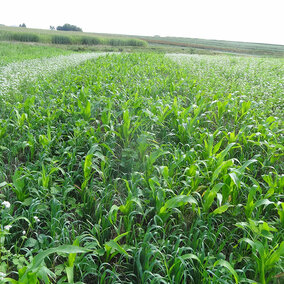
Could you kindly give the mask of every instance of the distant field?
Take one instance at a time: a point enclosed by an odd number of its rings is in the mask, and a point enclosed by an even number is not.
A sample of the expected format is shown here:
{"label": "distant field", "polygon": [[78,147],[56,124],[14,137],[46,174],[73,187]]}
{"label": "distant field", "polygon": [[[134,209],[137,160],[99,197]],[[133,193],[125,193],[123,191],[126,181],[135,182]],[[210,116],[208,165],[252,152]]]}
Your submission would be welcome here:
{"label": "distant field", "polygon": [[187,48],[202,49],[214,51],[219,52],[236,53],[254,55],[262,55],[277,56],[284,57],[284,46],[282,45],[265,44],[259,43],[254,43],[240,42],[217,40],[211,40],[190,38],[168,37],[157,37],[141,37],[141,39],[146,40],[149,44],[162,45],[177,46]]}
{"label": "distant field", "polygon": [[145,41],[149,44],[148,48],[166,52],[187,53],[210,54],[228,53],[231,54],[258,55],[269,56],[284,57],[284,45],[280,45],[260,43],[239,42],[235,41],[215,40],[202,39],[196,38],[174,37],[147,36],[143,36],[135,35],[136,36],[117,34],[113,34],[91,33],[94,35],[100,36],[123,37],[127,37],[138,38]]}
{"label": "distant field", "polygon": [[237,42],[217,40],[211,40],[192,38],[149,36],[135,36],[127,35],[79,32],[70,32],[23,28],[0,26],[0,41],[12,41],[31,42],[45,44],[53,44],[75,50],[82,51],[86,50],[91,51],[124,51],[131,52],[139,50],[140,51],[168,53],[206,54],[234,54],[251,55],[275,57],[284,57],[284,45],[279,45],[256,43]]}
{"label": "distant field", "polygon": [[94,46],[98,45],[115,46],[130,46],[143,47],[147,46],[147,42],[140,39],[125,37],[101,36],[88,33],[78,32],[53,31],[49,30],[33,29],[16,27],[12,27],[0,26],[0,41],[11,41],[43,43],[49,44],[76,45]]}

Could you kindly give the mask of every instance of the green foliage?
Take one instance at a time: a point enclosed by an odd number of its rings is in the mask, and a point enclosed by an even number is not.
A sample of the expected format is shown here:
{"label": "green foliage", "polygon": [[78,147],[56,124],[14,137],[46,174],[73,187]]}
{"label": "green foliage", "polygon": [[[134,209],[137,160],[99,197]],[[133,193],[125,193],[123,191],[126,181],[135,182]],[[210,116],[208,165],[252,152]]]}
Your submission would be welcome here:
{"label": "green foliage", "polygon": [[70,37],[62,35],[53,35],[51,41],[54,44],[71,44],[72,42]]}
{"label": "green foliage", "polygon": [[123,37],[113,37],[111,36],[107,37],[99,35],[84,34],[83,32],[78,31],[71,33],[67,31],[63,30],[57,31],[46,31],[30,29],[24,29],[3,27],[2,29],[0,26],[0,41],[9,41],[32,42],[38,42],[46,44],[52,43],[53,44],[78,45],[82,49],[81,45],[90,46],[102,45],[107,46],[120,47],[124,46],[141,47],[146,47],[148,46],[147,42],[140,39],[135,38]]}
{"label": "green foliage", "polygon": [[40,280],[46,283],[50,283],[49,277],[55,277],[55,274],[53,273],[43,265],[44,259],[48,257],[51,254],[57,253],[58,254],[69,254],[68,261],[68,267],[67,265],[66,270],[68,281],[68,283],[74,283],[73,279],[72,274],[68,268],[73,268],[74,263],[76,254],[81,253],[85,253],[89,250],[75,246],[67,245],[63,245],[55,248],[51,248],[41,252],[35,256],[29,265],[25,266],[19,270],[19,277],[18,281],[9,278],[3,279],[7,282],[22,284],[30,284],[28,283],[35,284],[40,283]]}
{"label": "green foliage", "polygon": [[57,29],[59,31],[77,31],[82,32],[82,29],[74,25],[66,24],[62,25],[64,26],[57,26],[56,30]]}
{"label": "green foliage", "polygon": [[29,59],[32,59],[45,57],[50,57],[59,55],[70,54],[71,52],[57,47],[51,46],[46,47],[48,46],[27,45],[27,44],[12,42],[14,43],[0,42],[0,66],[2,66],[12,62],[21,61]]}
{"label": "green foliage", "polygon": [[113,46],[139,46],[143,47],[147,46],[147,43],[145,41],[136,39],[124,39],[116,38],[112,38],[110,39],[106,39],[105,42],[110,45]]}
{"label": "green foliage", "polygon": [[101,39],[97,37],[83,36],[85,37],[81,37],[81,44],[86,45],[94,45],[103,44],[103,43],[102,39]]}
{"label": "green foliage", "polygon": [[14,41],[25,42],[39,42],[40,39],[38,35],[31,33],[12,33],[10,36],[10,40]]}
{"label": "green foliage", "polygon": [[0,271],[4,275],[0,281],[15,283],[263,283],[277,283],[283,272],[283,184],[283,123],[282,118],[283,90],[280,82],[283,75],[283,61],[270,59],[192,56],[188,59],[174,61],[163,55],[138,53],[140,54],[108,54],[32,82],[26,81],[11,93],[0,95]]}

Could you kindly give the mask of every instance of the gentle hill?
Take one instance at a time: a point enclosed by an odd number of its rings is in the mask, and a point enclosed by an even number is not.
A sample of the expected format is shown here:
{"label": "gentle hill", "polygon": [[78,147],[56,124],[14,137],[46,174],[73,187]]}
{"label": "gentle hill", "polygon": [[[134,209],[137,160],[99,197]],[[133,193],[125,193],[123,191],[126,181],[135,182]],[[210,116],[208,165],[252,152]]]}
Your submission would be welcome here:
{"label": "gentle hill", "polygon": [[47,44],[77,45],[88,46],[102,45],[105,46],[128,46],[143,47],[147,46],[147,42],[140,39],[130,37],[122,37],[106,36],[95,34],[81,32],[67,31],[46,30],[40,29],[34,29],[19,27],[14,27],[0,26],[0,41],[8,41],[31,42],[35,42]]}
{"label": "gentle hill", "polygon": [[235,41],[215,40],[211,40],[194,38],[172,37],[163,37],[156,36],[152,37],[138,37],[144,40],[151,44],[158,45],[178,46],[179,47],[193,48],[210,50],[220,52],[239,53],[246,54],[263,55],[284,56],[284,45],[280,45],[259,43],[239,42]]}
{"label": "gentle hill", "polygon": [[148,36],[116,34],[96,33],[84,32],[62,31],[14,27],[0,26],[0,41],[12,41],[37,42],[47,44],[58,44],[72,46],[78,46],[85,49],[92,49],[95,45],[97,50],[105,46],[120,47],[120,51],[132,51],[137,49],[147,51],[153,51],[169,53],[187,53],[210,54],[228,53],[230,54],[253,55],[261,56],[284,57],[284,45],[267,44],[219,40],[212,40],[195,38],[175,37]]}
{"label": "gentle hill", "polygon": [[209,39],[192,38],[180,37],[163,37],[158,35],[154,36],[129,35],[121,34],[93,33],[85,33],[87,34],[106,37],[127,38],[131,38],[140,39],[145,41],[149,44],[148,48],[153,49],[169,52],[192,53],[204,53],[208,54],[225,53],[251,55],[269,56],[284,57],[284,45],[275,44],[259,43],[232,41]]}

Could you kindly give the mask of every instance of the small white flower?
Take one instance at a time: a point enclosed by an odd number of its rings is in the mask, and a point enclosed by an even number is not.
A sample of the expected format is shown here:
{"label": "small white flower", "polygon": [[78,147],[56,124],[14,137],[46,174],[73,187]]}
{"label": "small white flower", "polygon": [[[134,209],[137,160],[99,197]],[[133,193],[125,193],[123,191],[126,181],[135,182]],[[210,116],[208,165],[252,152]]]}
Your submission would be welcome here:
{"label": "small white flower", "polygon": [[31,81],[35,81],[38,77],[47,76],[64,69],[70,67],[77,65],[86,60],[97,57],[101,55],[105,55],[107,53],[87,53],[85,54],[73,54],[65,56],[63,55],[50,58],[25,60],[21,62],[17,62],[11,63],[6,66],[0,68],[0,93],[8,92],[10,90],[17,90],[20,84],[26,80]]}
{"label": "small white flower", "polygon": [[10,202],[6,201],[3,201],[2,204],[5,208],[10,208],[11,205]]}
{"label": "small white flower", "polygon": [[0,281],[2,281],[6,275],[5,273],[1,272],[0,273]]}
{"label": "small white flower", "polygon": [[26,235],[26,231],[25,230],[21,233],[24,235]]}
{"label": "small white flower", "polygon": [[41,221],[40,220],[37,216],[34,216],[34,219],[37,223]]}
{"label": "small white flower", "polygon": [[4,229],[8,231],[13,227],[11,225],[7,225],[3,227],[5,228]]}

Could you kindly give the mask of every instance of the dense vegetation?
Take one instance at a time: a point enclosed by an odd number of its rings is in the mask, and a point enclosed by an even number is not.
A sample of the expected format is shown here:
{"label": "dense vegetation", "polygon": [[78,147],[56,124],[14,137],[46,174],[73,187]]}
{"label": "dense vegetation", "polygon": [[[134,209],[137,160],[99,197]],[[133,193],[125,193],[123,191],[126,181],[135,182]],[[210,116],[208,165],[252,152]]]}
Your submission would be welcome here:
{"label": "dense vegetation", "polygon": [[82,32],[82,29],[74,25],[66,24],[62,25],[64,26],[57,26],[57,28],[55,29],[62,31],[78,31]]}
{"label": "dense vegetation", "polygon": [[73,283],[278,283],[283,275],[284,242],[283,237],[284,214],[283,191],[284,184],[283,167],[283,85],[284,65],[282,60],[251,58],[193,56],[189,57],[137,54],[104,56],[31,83],[25,82],[14,92],[0,96],[0,212],[1,216],[0,239],[0,270],[7,281],[14,283],[38,283],[39,279],[43,282]]}
{"label": "dense vegetation", "polygon": [[18,62],[14,62],[3,66],[0,70],[0,93],[4,96],[10,93],[17,92],[18,87],[22,84],[27,81],[32,82],[38,79],[38,77],[44,77],[55,73],[65,69],[65,68],[75,66],[89,59],[96,58],[104,53],[76,53],[78,54],[63,55],[57,56],[50,58],[41,58],[22,61]]}
{"label": "dense vegetation", "polygon": [[59,55],[64,55],[71,54],[71,51],[57,47],[51,46],[32,45],[28,45],[23,43],[14,43],[0,42],[0,67],[9,63],[18,61],[22,61],[28,59],[32,59],[45,57],[46,58]]}
{"label": "dense vegetation", "polygon": [[8,41],[31,42],[38,42],[48,44],[80,45],[96,45],[119,46],[128,46],[143,47],[147,46],[147,42],[140,39],[124,37],[119,37],[101,36],[89,34],[81,32],[63,31],[65,30],[59,31],[40,30],[30,29],[15,28],[5,27],[0,27],[0,41]]}

